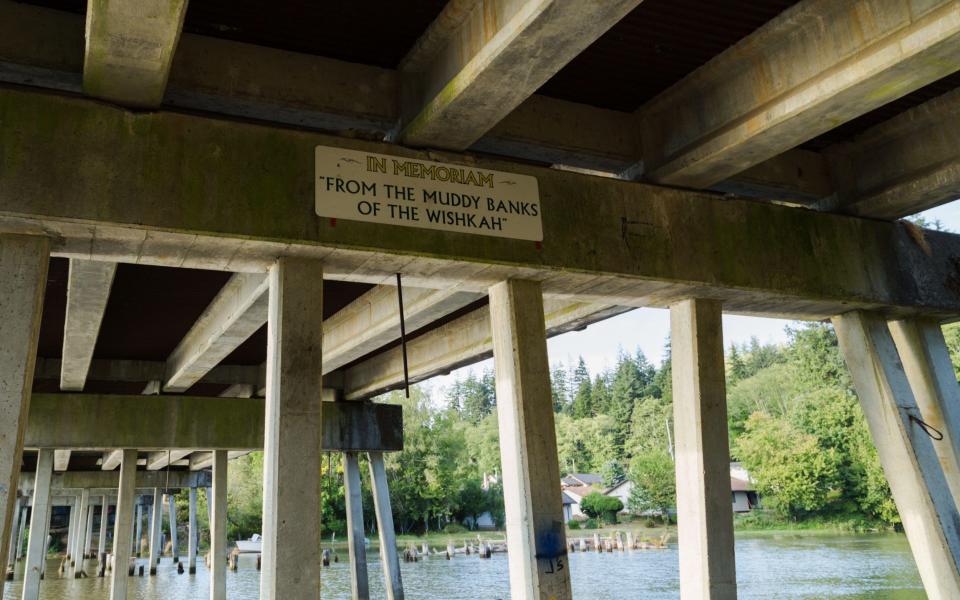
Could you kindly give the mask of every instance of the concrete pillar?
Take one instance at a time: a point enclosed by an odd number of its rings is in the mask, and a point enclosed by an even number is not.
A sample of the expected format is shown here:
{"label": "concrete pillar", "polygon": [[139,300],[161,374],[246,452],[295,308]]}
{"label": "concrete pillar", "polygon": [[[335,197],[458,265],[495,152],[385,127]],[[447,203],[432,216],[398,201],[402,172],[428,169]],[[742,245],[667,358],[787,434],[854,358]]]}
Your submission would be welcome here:
{"label": "concrete pillar", "polygon": [[[22,458],[23,438],[29,411],[30,392],[33,380],[36,352],[49,257],[49,246],[46,238],[37,236],[0,235],[0,541],[0,565],[6,565],[8,546],[5,542],[11,534]],[[4,595],[5,577],[0,577],[0,598]]]}
{"label": "concrete pillar", "polygon": [[136,485],[137,451],[133,449],[124,449],[120,469],[120,477],[116,510],[114,522],[113,549],[113,566],[110,576],[111,582],[110,600],[126,600],[127,594],[129,564],[132,551],[130,546]]}
{"label": "concrete pillar", "polygon": [[78,510],[78,498],[72,495],[68,520],[66,554],[68,561],[72,562],[75,539],[76,528],[76,518]]}
{"label": "concrete pillar", "polygon": [[38,455],[33,494],[33,502],[26,562],[22,592],[22,600],[38,600],[41,577],[46,559],[47,538],[50,510],[50,490],[53,468],[54,452],[50,449],[40,449]]}
{"label": "concrete pillar", "polygon": [[89,489],[83,489],[79,498],[76,522],[77,526],[77,530],[72,551],[71,576],[75,578],[81,578],[83,571],[83,557],[86,545],[86,540],[85,535],[87,531],[87,524],[86,520],[89,510],[89,502],[90,498]]}
{"label": "concrete pillar", "polygon": [[682,600],[718,600],[735,599],[737,595],[729,462],[721,303],[712,300],[690,299],[671,305],[671,328],[676,477],[679,561]]}
{"label": "concrete pillar", "polygon": [[264,600],[282,600],[288,598],[318,598],[320,593],[321,545],[319,510],[321,491],[321,474],[322,308],[323,277],[322,264],[304,259],[281,258],[270,270],[265,425],[263,546],[260,597]]}
{"label": "concrete pillar", "polygon": [[369,600],[369,583],[365,550],[365,541],[360,471],[357,452],[344,452],[344,487],[346,510],[351,587],[353,600]]}
{"label": "concrete pillar", "polygon": [[95,513],[95,506],[91,503],[88,507],[86,519],[85,543],[82,556],[85,558],[90,556],[92,550],[93,536],[93,528]]}
{"label": "concrete pillar", "polygon": [[198,550],[199,532],[197,524],[197,488],[193,487],[189,489],[189,529],[188,552],[188,570],[189,574],[196,574],[196,559]]}
{"label": "concrete pillar", "polygon": [[503,480],[511,596],[514,600],[568,600],[572,597],[561,496],[557,486],[559,470],[547,352],[542,294],[539,282],[510,280],[491,287],[489,291]]}
{"label": "concrete pillar", "polygon": [[368,456],[373,498],[379,536],[381,561],[384,575],[387,600],[404,600],[404,595],[391,506],[388,483],[384,465],[383,453],[371,452]]}
{"label": "concrete pillar", "polygon": [[855,311],[833,318],[841,350],[853,380],[876,448],[928,597],[932,600],[960,598],[960,517],[931,438],[916,419],[923,420],[887,324],[879,315]]}
{"label": "concrete pillar", "polygon": [[15,498],[14,509],[11,519],[11,523],[12,529],[9,538],[9,545],[7,553],[7,566],[12,573],[14,567],[17,553],[16,548],[16,542],[19,537],[19,533],[18,529],[20,513],[22,509],[22,498],[18,496]]}
{"label": "concrete pillar", "polygon": [[944,439],[933,445],[949,488],[956,502],[960,503],[960,390],[940,324],[936,320],[911,319],[891,321],[888,325],[923,421],[942,433]]}
{"label": "concrete pillar", "polygon": [[214,450],[213,455],[213,465],[212,474],[213,478],[212,517],[211,523],[210,600],[226,600],[226,572],[227,540],[226,536],[227,518],[227,450]]}
{"label": "concrete pillar", "polygon": [[106,542],[108,533],[109,519],[109,496],[103,496],[102,499],[98,545],[97,558],[104,556],[107,550]]}
{"label": "concrete pillar", "polygon": [[172,494],[167,495],[168,511],[168,519],[170,531],[171,549],[174,564],[179,562],[179,550],[176,513],[175,498]]}
{"label": "concrete pillar", "polygon": [[151,509],[149,551],[149,575],[156,575],[160,557],[160,553],[162,514],[162,500],[159,488],[154,488],[153,495],[153,502]]}
{"label": "concrete pillar", "polygon": [[24,539],[26,534],[29,512],[30,514],[30,508],[25,505],[21,511],[20,518],[20,524],[18,530],[18,536],[16,546],[16,560],[19,561],[23,558],[24,546]]}
{"label": "concrete pillar", "polygon": [[134,546],[135,556],[140,559],[142,552],[142,540],[143,504],[141,498],[136,505],[135,525]]}

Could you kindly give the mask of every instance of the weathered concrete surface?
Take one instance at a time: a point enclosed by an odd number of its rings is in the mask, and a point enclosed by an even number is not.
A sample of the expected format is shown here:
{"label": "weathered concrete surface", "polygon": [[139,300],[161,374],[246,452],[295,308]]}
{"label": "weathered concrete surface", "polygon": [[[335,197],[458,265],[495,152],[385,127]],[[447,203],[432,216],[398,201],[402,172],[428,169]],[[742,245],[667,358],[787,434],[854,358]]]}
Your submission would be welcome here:
{"label": "weathered concrete surface", "polygon": [[[475,3],[459,24],[451,29],[448,43],[429,59],[404,62],[407,68],[404,95],[409,104],[403,107],[404,123],[400,136],[404,144],[459,150],[469,147],[538,89],[565,65],[639,4],[641,0],[608,0],[604,2],[583,2],[579,0],[482,0]],[[461,3],[452,3],[453,10],[462,13]]]}
{"label": "weathered concrete surface", "polygon": [[116,263],[73,259],[69,263],[66,315],[65,319],[60,384],[60,389],[67,391],[81,391],[85,385],[101,323],[103,318],[116,269]]}
{"label": "weathered concrete surface", "polygon": [[147,470],[161,470],[178,461],[187,457],[193,450],[167,450],[151,452],[147,459]]}
{"label": "weathered concrete surface", "polygon": [[163,387],[166,392],[183,392],[190,388],[266,323],[267,313],[268,282],[265,274],[238,273],[231,277],[168,358],[165,381]]}
{"label": "weathered concrete surface", "polygon": [[948,485],[955,501],[960,502],[960,388],[939,321],[912,320],[891,321],[888,325],[912,391],[923,420],[942,433],[943,439],[933,445]]}
{"label": "weathered concrete surface", "polygon": [[267,385],[264,436],[263,549],[260,594],[261,598],[316,598],[320,596],[321,538],[318,506],[321,500],[321,409],[323,324],[322,319],[323,265],[317,261],[281,258],[270,271],[267,365]]}
{"label": "weathered concrete surface", "polygon": [[915,420],[925,418],[918,407],[886,322],[880,315],[854,310],[833,319],[842,352],[856,388],[861,405],[927,594],[932,600],[943,600],[960,597],[960,516],[930,437]]}
{"label": "weathered concrete surface", "polygon": [[403,449],[403,430],[402,407],[398,405],[380,404],[368,402],[323,402],[322,407],[323,414],[322,437],[322,447],[324,451],[382,452],[399,451]]}
{"label": "weathered concrete surface", "polygon": [[75,578],[80,578],[83,571],[83,560],[87,539],[87,519],[89,510],[90,492],[89,488],[83,488],[81,492],[79,501],[75,508],[77,509],[77,518],[75,523],[77,530],[74,536],[74,542],[72,547],[69,551],[72,557],[70,575]]}
{"label": "weathered concrete surface", "polygon": [[118,449],[119,450],[112,450],[104,453],[101,463],[102,470],[107,471],[113,470],[120,466],[122,459],[123,451]]}
{"label": "weathered concrete surface", "polygon": [[541,288],[537,282],[510,280],[490,288],[490,323],[493,340],[497,402],[511,597],[532,600],[570,600],[572,596],[562,504],[556,481],[559,470]]}
{"label": "weathered concrete surface", "polygon": [[[335,227],[314,215],[314,146],[325,144],[413,157],[426,155],[388,145],[164,112],[137,115],[89,101],[15,90],[0,90],[0,147],[18,150],[0,153],[0,216],[5,227],[58,233],[54,248],[59,255],[88,258],[124,255],[133,262],[239,270],[265,270],[275,257],[296,254],[324,261],[328,276],[380,282],[400,269],[411,288],[462,284],[464,291],[478,291],[507,276],[540,279],[546,294],[570,294],[625,305],[663,306],[707,288],[730,312],[821,318],[857,307],[884,307],[895,313],[924,312],[947,317],[960,309],[960,293],[947,283],[957,270],[951,256],[960,255],[960,237],[928,234],[929,256],[900,225],[823,214],[699,193],[485,160],[475,165],[537,176],[542,200],[545,241],[541,247],[522,241],[427,230],[411,235],[408,228],[340,220]],[[372,257],[397,255],[389,270]],[[111,166],[121,159],[134,167],[117,172]]]}
{"label": "weathered concrete surface", "polygon": [[153,108],[161,104],[187,7],[187,0],[138,0],[134,2],[103,0],[91,0],[87,6],[86,43],[84,62],[84,90],[87,94],[113,102],[141,108]]}
{"label": "weathered concrete surface", "polygon": [[[136,467],[137,451],[132,449],[124,449],[122,456],[114,529],[112,554],[114,563],[110,576],[110,600],[126,600],[127,596],[128,568],[130,558],[133,550],[131,537],[133,533],[134,503],[134,493],[137,482],[137,472]],[[141,541],[138,536],[137,545]]]}
{"label": "weathered concrete surface", "polygon": [[[45,238],[0,235],[0,541],[0,565],[6,565],[7,543],[13,527],[12,522],[24,440],[30,406],[30,396],[48,264],[48,244]],[[0,577],[0,595],[6,578]]]}
{"label": "weathered concrete surface", "polygon": [[841,184],[836,195],[823,203],[822,208],[864,217],[892,219],[910,215],[956,199],[960,196],[960,146],[956,143],[960,136],[960,89],[913,108],[863,133],[852,143],[827,149],[835,180]]}
{"label": "weathered concrete surface", "polygon": [[[409,341],[407,347],[409,376],[412,384],[492,356],[493,348],[489,306],[484,306]],[[396,347],[347,368],[344,374],[344,397],[349,400],[362,399],[380,394],[404,385],[402,349]],[[581,328],[591,323],[625,312],[628,308],[553,300],[545,304],[546,320],[546,333],[548,337]]]}
{"label": "weathered concrete surface", "polygon": [[191,487],[188,492],[189,496],[188,503],[188,574],[192,575],[196,573],[196,565],[199,537],[199,533],[197,517],[197,487]]}
{"label": "weathered concrete surface", "polygon": [[26,447],[89,449],[135,447],[145,450],[209,448],[214,449],[260,449],[263,445],[263,432],[257,428],[263,424],[263,400],[177,396],[142,396],[70,394],[36,394],[31,402],[29,423],[26,429],[25,441]]}
{"label": "weathered concrete surface", "polygon": [[23,578],[22,600],[38,600],[40,582],[46,556],[47,537],[50,515],[50,484],[53,468],[53,451],[42,449],[38,454],[36,471],[38,480],[32,494],[31,514],[26,562]]}
{"label": "weathered concrete surface", "polygon": [[152,493],[152,502],[150,508],[149,531],[149,560],[148,565],[149,575],[156,575],[162,549],[160,549],[163,513],[163,504],[160,489],[155,487]]}
{"label": "weathered concrete surface", "polygon": [[387,600],[404,600],[404,594],[391,503],[389,493],[389,486],[382,453],[372,451],[368,456],[373,501],[377,524],[377,528],[380,544],[381,567],[384,575]]}
{"label": "weathered concrete surface", "polygon": [[729,446],[727,428],[724,351],[722,335],[722,304],[711,300],[691,299],[671,306],[671,336],[677,496],[677,511],[681,596],[682,600],[737,600],[737,588],[734,549],[733,520],[730,502]]}
{"label": "weathered concrete surface", "polygon": [[102,495],[100,504],[101,508],[99,526],[97,557],[98,561],[98,574],[100,573],[99,562],[106,552],[107,548],[107,543],[109,524],[109,510],[111,502],[108,495]]}
{"label": "weathered concrete surface", "polygon": [[647,180],[695,188],[707,187],[811,139],[828,130],[960,69],[960,4],[955,0],[908,0],[900,2],[881,0],[805,0],[789,9],[652,100],[638,112]]}
{"label": "weathered concrete surface", "polygon": [[210,535],[211,540],[210,551],[210,600],[226,600],[226,573],[227,535],[227,451],[218,449],[214,453],[213,470],[213,495],[211,504],[212,510],[211,528]]}
{"label": "weathered concrete surface", "polygon": [[[154,361],[115,359],[93,359],[88,374],[88,379],[94,381],[134,382],[161,382],[164,378],[166,366],[165,361]],[[200,380],[205,383],[222,384],[226,385],[241,384],[256,385],[260,378],[260,367],[245,365],[217,365]],[[35,380],[57,380],[60,376],[62,364],[61,359],[38,357],[35,372]]]}

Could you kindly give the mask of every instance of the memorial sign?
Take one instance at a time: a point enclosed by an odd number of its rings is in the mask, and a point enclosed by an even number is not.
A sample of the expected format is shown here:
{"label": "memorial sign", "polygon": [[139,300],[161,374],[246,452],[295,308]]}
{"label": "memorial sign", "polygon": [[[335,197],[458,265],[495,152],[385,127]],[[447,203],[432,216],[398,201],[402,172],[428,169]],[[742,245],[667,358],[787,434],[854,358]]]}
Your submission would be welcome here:
{"label": "memorial sign", "polygon": [[535,177],[466,166],[321,146],[315,149],[315,210],[322,217],[370,222],[536,241],[541,241],[543,237],[538,183]]}

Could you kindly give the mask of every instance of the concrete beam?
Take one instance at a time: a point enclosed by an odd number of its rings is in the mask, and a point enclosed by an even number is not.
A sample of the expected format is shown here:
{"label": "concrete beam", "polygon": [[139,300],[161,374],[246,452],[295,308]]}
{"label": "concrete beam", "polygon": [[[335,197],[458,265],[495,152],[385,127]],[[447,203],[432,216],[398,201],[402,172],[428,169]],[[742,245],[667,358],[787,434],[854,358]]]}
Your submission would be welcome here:
{"label": "concrete beam", "polygon": [[835,146],[827,150],[836,181],[842,184],[836,195],[821,204],[821,208],[869,218],[892,219],[904,217],[939,205],[960,198],[960,146],[956,142],[960,137],[960,89],[929,101],[870,129],[850,144]]}
{"label": "concrete beam", "polygon": [[[400,322],[396,286],[382,285],[371,289],[353,302],[324,321],[323,371],[328,373],[360,358],[400,338]],[[429,324],[481,298],[480,294],[449,289],[434,290],[419,288],[409,288],[405,286],[403,292],[406,330],[411,332]]]}
{"label": "concrete beam", "polygon": [[[51,480],[51,490],[58,492],[66,490],[79,490],[83,489],[110,490],[115,494],[120,480],[120,471],[71,471],[62,473],[54,473]],[[156,488],[167,489],[182,489],[192,487],[204,487],[210,484],[210,476],[208,472],[198,471],[172,470],[168,472],[148,471],[138,471],[136,488],[149,489]],[[24,495],[33,493],[35,474],[31,472],[22,472],[18,490]]]}
{"label": "concrete beam", "polygon": [[60,472],[66,471],[68,470],[71,454],[71,450],[54,450],[54,472]]}
{"label": "concrete beam", "polygon": [[[140,383],[148,383],[163,380],[167,363],[163,361],[152,361],[113,359],[93,359],[88,374],[88,380]],[[256,366],[232,365],[217,365],[199,380],[204,383],[224,385],[243,384],[256,384],[260,376],[260,368]],[[35,380],[57,380],[60,375],[62,363],[61,359],[38,357],[35,372]]]}
{"label": "concrete beam", "polygon": [[87,94],[116,103],[141,108],[155,108],[161,103],[186,12],[187,0],[100,0],[89,2],[87,6],[83,85]]}
{"label": "concrete beam", "polygon": [[818,152],[796,148],[771,158],[714,185],[709,189],[743,196],[771,200],[785,201],[800,205],[812,206],[833,194],[835,189],[827,158]]}
{"label": "concrete beam", "polygon": [[70,259],[69,266],[66,315],[65,319],[60,382],[60,389],[66,391],[82,391],[86,381],[99,331],[106,308],[116,269],[116,263],[108,262]]}
{"label": "concrete beam", "polygon": [[166,450],[152,452],[148,455],[147,462],[147,470],[161,470],[189,456],[193,450]]}
{"label": "concrete beam", "polygon": [[163,388],[165,392],[183,392],[191,387],[266,323],[267,315],[267,295],[268,283],[265,274],[238,273],[231,277],[168,358]]}
{"label": "concrete beam", "polygon": [[[490,330],[490,314],[488,305],[443,325],[409,341],[407,345],[409,375],[411,383],[419,382],[490,357],[493,353],[493,340]],[[401,348],[393,348],[344,370],[344,397],[348,400],[369,398],[403,386],[403,361]],[[631,310],[624,307],[616,307],[552,300],[545,303],[547,336],[551,336],[585,327],[589,324]]]}
{"label": "concrete beam", "polygon": [[405,118],[400,137],[403,144],[459,150],[468,148],[530,96],[571,60],[636,6],[641,0],[614,0],[586,3],[573,0],[480,0],[465,10],[465,2],[451,2],[427,32],[428,37],[447,27],[446,42],[432,53],[429,41],[417,44],[414,54],[434,54],[428,58],[418,56],[404,61],[407,78],[404,95],[408,102],[403,111]]}
{"label": "concrete beam", "polygon": [[123,455],[123,450],[119,449],[104,452],[101,464],[101,469],[104,471],[110,471],[115,469],[120,466]]}
{"label": "concrete beam", "polygon": [[[728,312],[820,319],[853,308],[882,308],[892,316],[920,313],[946,318],[960,311],[960,294],[948,284],[957,269],[949,257],[960,254],[960,237],[929,233],[922,248],[902,226],[686,191],[488,160],[472,161],[472,168],[494,168],[538,177],[545,239],[543,244],[429,230],[416,231],[387,225],[339,220],[335,227],[314,214],[314,150],[318,143],[414,158],[427,156],[393,146],[181,114],[133,113],[86,100],[4,88],[0,93],[0,119],[12,126],[0,128],[0,149],[15,148],[16,152],[0,152],[0,228],[54,234],[53,251],[59,255],[129,261],[261,273],[279,256],[302,256],[324,261],[326,276],[379,283],[401,271],[410,287],[460,286],[466,291],[481,291],[494,282],[512,277],[540,280],[545,293],[622,305],[664,306],[695,293],[722,300]],[[157,168],[116,170],[111,166],[122,160]],[[268,184],[273,201],[264,204],[259,190]],[[450,155],[448,161],[466,161],[461,155]],[[201,194],[191,182],[204,181]]]}
{"label": "concrete beam", "polygon": [[188,449],[203,448],[220,449],[258,449],[262,447],[263,400],[177,396],[142,396],[70,394],[34,394],[24,443],[28,447],[90,449],[134,447],[144,450]]}
{"label": "concrete beam", "polygon": [[960,51],[960,4],[955,0],[907,0],[899,3],[880,0],[803,0],[648,103],[639,113],[646,180],[693,188],[705,188],[715,184],[959,69],[960,63],[954,59]]}
{"label": "concrete beam", "polygon": [[367,402],[323,402],[323,418],[321,448],[325,451],[354,452],[372,452],[379,453],[403,450],[403,428],[402,407],[397,405]]}
{"label": "concrete beam", "polygon": [[[189,469],[192,471],[198,471],[202,472],[213,467],[214,461],[214,452],[210,451],[199,451],[191,454],[189,458]],[[233,460],[249,453],[249,451],[228,451],[227,455],[229,460]]]}

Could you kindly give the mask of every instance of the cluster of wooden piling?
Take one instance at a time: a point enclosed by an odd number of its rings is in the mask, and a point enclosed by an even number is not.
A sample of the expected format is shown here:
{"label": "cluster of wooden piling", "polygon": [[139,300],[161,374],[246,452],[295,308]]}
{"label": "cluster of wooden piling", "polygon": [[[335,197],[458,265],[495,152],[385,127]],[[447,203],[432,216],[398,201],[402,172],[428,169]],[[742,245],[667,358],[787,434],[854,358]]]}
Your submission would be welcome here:
{"label": "cluster of wooden piling", "polygon": [[458,548],[451,540],[444,549],[431,549],[427,543],[423,543],[419,551],[414,544],[410,544],[403,552],[403,562],[417,562],[422,559],[431,556],[442,556],[449,560],[459,553],[465,556],[475,555],[483,559],[489,559],[496,552],[506,552],[507,548],[505,540],[493,542],[485,540],[479,537],[475,543],[465,539],[462,546]]}
{"label": "cluster of wooden piling", "polygon": [[591,551],[612,553],[616,551],[634,550],[666,549],[669,538],[669,533],[665,533],[658,538],[636,538],[631,531],[624,532],[616,531],[609,536],[601,538],[600,533],[594,533],[592,539],[583,537],[569,542],[569,551],[574,552],[584,552]]}

